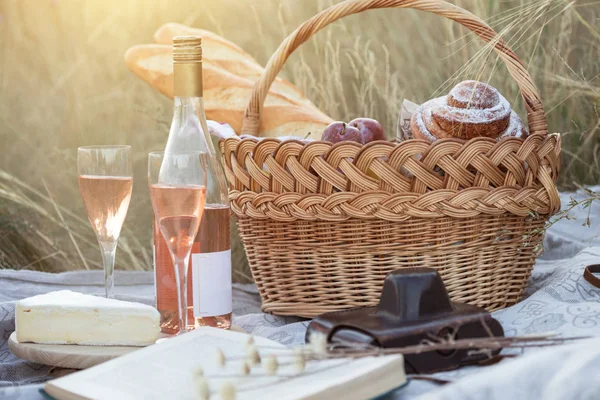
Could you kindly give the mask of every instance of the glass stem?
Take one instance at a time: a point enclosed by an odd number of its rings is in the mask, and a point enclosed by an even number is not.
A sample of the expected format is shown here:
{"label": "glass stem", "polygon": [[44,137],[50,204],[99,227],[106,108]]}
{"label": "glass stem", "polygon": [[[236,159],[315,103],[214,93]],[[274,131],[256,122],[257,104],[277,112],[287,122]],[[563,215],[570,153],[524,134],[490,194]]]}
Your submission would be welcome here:
{"label": "glass stem", "polygon": [[105,289],[106,297],[111,299],[114,298],[114,267],[115,261],[116,245],[108,249],[102,246],[102,254],[103,262],[105,277]]}
{"label": "glass stem", "polygon": [[187,279],[188,257],[185,257],[184,260],[175,260],[174,266],[175,270],[176,283],[178,288],[177,295],[178,295],[179,315],[179,328],[180,326],[179,334],[188,332],[188,313]]}

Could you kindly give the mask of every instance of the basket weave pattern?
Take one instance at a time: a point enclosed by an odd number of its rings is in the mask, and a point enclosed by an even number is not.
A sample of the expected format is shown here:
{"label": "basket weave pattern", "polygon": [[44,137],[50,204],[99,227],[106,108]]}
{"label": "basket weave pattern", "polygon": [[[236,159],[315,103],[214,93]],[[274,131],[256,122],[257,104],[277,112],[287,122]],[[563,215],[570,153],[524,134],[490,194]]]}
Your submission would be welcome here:
{"label": "basket weave pattern", "polygon": [[532,135],[526,140],[510,139],[499,142],[486,138],[475,138],[466,143],[455,139],[440,140],[431,145],[423,140],[412,140],[396,145],[392,143],[378,142],[363,146],[353,142],[343,142],[333,145],[327,142],[316,142],[306,145],[296,141],[279,142],[276,138],[259,141],[252,139],[227,139],[221,146],[226,162],[226,173],[233,189],[230,194],[231,207],[236,215],[246,215],[255,219],[269,218],[281,221],[310,220],[343,221],[350,218],[377,219],[399,222],[413,217],[430,218],[445,216],[460,218],[474,217],[478,215],[501,215],[508,213],[526,218],[532,211],[543,216],[557,211],[560,204],[554,185],[558,172],[559,160],[557,136]]}
{"label": "basket weave pattern", "polygon": [[399,144],[376,142],[363,146],[350,142],[332,143],[247,139],[228,139],[220,143],[226,175],[231,186],[230,201],[251,268],[262,298],[264,311],[282,315],[314,316],[324,312],[377,304],[385,274],[402,267],[429,266],[439,271],[453,300],[474,304],[493,310],[511,305],[518,301],[528,281],[535,258],[535,248],[544,237],[530,233],[543,227],[548,217],[559,210],[560,202],[555,185],[560,165],[560,136],[548,135],[542,104],[529,75],[517,57],[485,23],[466,11],[442,1],[354,0],[336,4],[305,23],[287,38],[270,60],[264,73],[256,84],[244,121],[244,133],[256,134],[260,121],[260,112],[266,91],[292,51],[325,25],[344,16],[371,8],[394,7],[412,7],[440,14],[460,22],[494,45],[520,86],[527,109],[531,135],[526,139],[508,138],[498,142],[487,137],[469,140],[443,139],[432,144],[421,140],[410,140]]}
{"label": "basket weave pattern", "polygon": [[326,312],[378,304],[384,278],[389,272],[401,267],[426,266],[436,268],[441,275],[452,299],[480,306],[490,310],[499,309],[518,302],[530,275],[531,267],[535,259],[533,249],[541,239],[539,235],[524,241],[521,234],[543,226],[544,220],[503,215],[461,219],[445,217],[433,219],[411,218],[405,222],[393,223],[383,220],[352,219],[342,222],[314,221],[275,222],[271,220],[257,220],[247,217],[238,217],[238,228],[243,239],[252,272],[262,297],[263,311],[283,315],[296,315],[311,317]]}

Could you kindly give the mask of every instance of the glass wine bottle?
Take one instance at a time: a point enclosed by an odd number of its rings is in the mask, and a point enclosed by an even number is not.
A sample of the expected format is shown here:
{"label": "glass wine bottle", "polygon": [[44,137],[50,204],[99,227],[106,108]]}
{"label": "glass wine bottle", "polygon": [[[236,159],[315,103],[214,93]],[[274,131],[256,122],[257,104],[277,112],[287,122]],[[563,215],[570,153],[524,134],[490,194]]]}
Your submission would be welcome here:
{"label": "glass wine bottle", "polygon": [[[207,168],[207,188],[205,209],[191,255],[188,285],[188,330],[200,326],[211,326],[227,329],[231,326],[232,308],[230,220],[227,186],[225,176],[208,129],[203,101],[202,76],[202,55],[201,38],[196,36],[180,36],[173,38],[174,99],[174,112],[165,152],[172,153],[199,151],[207,153],[209,157]],[[175,333],[178,329],[177,294],[173,267],[167,246],[154,222],[154,259],[155,267],[157,307],[161,315],[161,329],[167,333]],[[159,177],[171,183],[177,180],[174,171],[170,171],[166,168],[161,168]]]}

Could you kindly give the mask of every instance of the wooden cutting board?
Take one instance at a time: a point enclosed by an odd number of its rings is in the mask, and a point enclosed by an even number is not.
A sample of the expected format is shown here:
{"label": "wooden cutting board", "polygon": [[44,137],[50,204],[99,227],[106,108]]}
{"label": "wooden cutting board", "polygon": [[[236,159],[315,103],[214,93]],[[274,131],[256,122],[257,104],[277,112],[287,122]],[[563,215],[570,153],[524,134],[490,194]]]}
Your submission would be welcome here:
{"label": "wooden cutting board", "polygon": [[[65,368],[76,369],[85,369],[129,353],[142,348],[143,347],[115,346],[92,346],[37,344],[33,343],[21,343],[17,341],[16,332],[13,332],[10,336],[8,342],[9,348],[13,354],[22,359],[41,364]],[[240,332],[245,332],[242,328],[233,325],[230,330]]]}

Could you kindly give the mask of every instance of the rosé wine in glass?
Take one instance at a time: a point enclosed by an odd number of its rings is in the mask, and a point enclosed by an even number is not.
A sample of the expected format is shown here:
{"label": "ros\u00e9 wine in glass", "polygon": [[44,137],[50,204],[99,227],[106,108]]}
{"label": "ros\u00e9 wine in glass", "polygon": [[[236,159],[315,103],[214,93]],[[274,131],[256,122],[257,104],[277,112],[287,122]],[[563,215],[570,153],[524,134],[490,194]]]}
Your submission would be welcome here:
{"label": "ros\u00e9 wine in glass", "polygon": [[126,216],[132,193],[133,177],[118,177],[86,175],[82,175],[78,177],[81,194],[88,217],[93,228],[100,243],[105,246],[115,245],[118,238],[124,221]]}
{"label": "ros\u00e9 wine in glass", "polygon": [[87,146],[78,148],[78,179],[81,194],[87,215],[101,248],[105,275],[105,290],[107,298],[114,298],[114,269],[116,248],[121,229],[125,219],[131,198],[133,183],[131,152],[131,146]]}
{"label": "ros\u00e9 wine in glass", "polygon": [[172,254],[178,258],[183,258],[189,253],[195,238],[202,217],[206,195],[206,187],[202,186],[171,186],[159,184],[150,185],[150,194],[156,219],[160,229]]}

